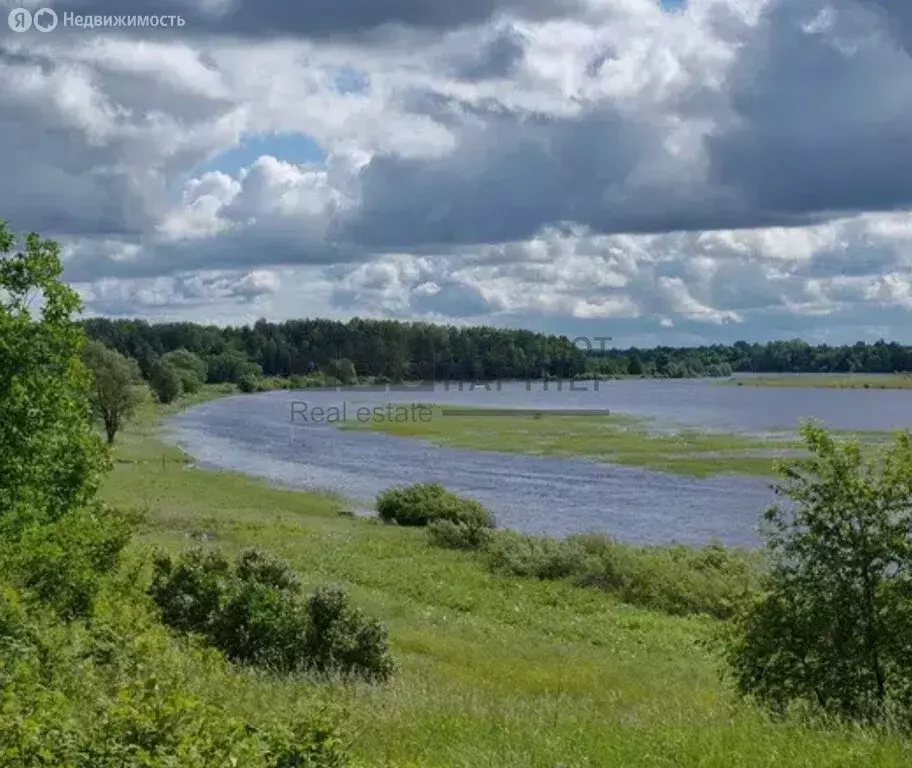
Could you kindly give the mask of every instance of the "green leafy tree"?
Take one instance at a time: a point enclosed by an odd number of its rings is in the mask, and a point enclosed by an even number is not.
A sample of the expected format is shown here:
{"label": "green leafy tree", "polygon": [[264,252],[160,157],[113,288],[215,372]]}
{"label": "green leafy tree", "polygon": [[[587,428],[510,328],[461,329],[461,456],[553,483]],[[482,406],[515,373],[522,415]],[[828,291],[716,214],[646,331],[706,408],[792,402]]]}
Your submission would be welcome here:
{"label": "green leafy tree", "polygon": [[203,359],[186,349],[177,349],[162,356],[162,362],[174,368],[181,381],[182,391],[191,394],[199,391],[207,378],[208,372],[208,365]]}
{"label": "green leafy tree", "polygon": [[94,413],[104,424],[108,445],[112,444],[118,431],[133,414],[140,401],[134,382],[138,369],[136,363],[126,358],[117,352],[96,341],[88,343],[82,353],[83,360],[93,375],[94,385],[91,392],[91,402]]}
{"label": "green leafy tree", "polygon": [[350,386],[358,383],[358,379],[356,369],[353,363],[350,359],[339,359],[330,361],[326,368],[328,375],[334,378],[343,386]]}
{"label": "green leafy tree", "polygon": [[262,367],[252,362],[243,353],[233,350],[232,350],[207,358],[208,370],[208,382],[213,383],[239,383],[242,378],[247,375],[259,377],[264,373]]}
{"label": "green leafy tree", "polygon": [[765,514],[771,567],[764,593],[739,619],[728,652],[737,688],[768,703],[777,712],[801,701],[850,720],[871,721],[898,714],[902,721],[912,709],[912,450],[909,434],[899,434],[892,446],[877,458],[866,458],[856,443],[841,444],[820,427],[809,423],[801,430],[812,457],[778,464],[782,480],[775,489],[792,503],[774,506]]}
{"label": "green leafy tree", "polygon": [[181,379],[176,369],[159,359],[151,366],[149,384],[161,404],[169,404],[176,400],[182,393],[182,384]]}
{"label": "green leafy tree", "polygon": [[94,496],[107,463],[106,451],[92,424],[90,405],[91,377],[79,356],[87,338],[72,317],[82,309],[78,294],[61,281],[60,246],[33,233],[26,238],[24,251],[14,253],[15,239],[5,222],[0,221],[0,519],[26,512],[41,519],[58,519],[71,509],[84,505]]}

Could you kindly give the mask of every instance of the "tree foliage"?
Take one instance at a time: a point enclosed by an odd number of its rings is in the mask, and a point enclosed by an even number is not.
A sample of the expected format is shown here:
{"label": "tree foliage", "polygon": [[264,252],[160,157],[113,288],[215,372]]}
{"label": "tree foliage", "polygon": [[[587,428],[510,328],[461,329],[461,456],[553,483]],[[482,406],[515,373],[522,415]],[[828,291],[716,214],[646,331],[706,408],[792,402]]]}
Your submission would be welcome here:
{"label": "tree foliage", "polygon": [[169,404],[176,400],[183,393],[181,377],[175,368],[162,360],[158,360],[152,364],[150,371],[149,385],[161,404]]}
{"label": "tree foliage", "polygon": [[905,720],[912,709],[912,453],[910,435],[899,434],[890,448],[876,459],[865,459],[857,443],[840,443],[819,426],[808,423],[802,430],[811,458],[779,463],[781,481],[775,489],[791,503],[776,505],[765,514],[771,567],[763,595],[740,617],[728,654],[738,688],[768,703],[776,712],[800,702],[847,719],[870,721],[896,714]]}
{"label": "tree foliage", "polygon": [[134,387],[137,371],[136,363],[126,358],[97,341],[90,341],[82,352],[82,359],[92,374],[93,384],[90,395],[93,410],[97,418],[103,422],[108,443],[112,444],[118,431],[133,414],[140,401],[139,395]]}
{"label": "tree foliage", "polygon": [[495,524],[493,515],[479,502],[473,499],[461,497],[448,491],[440,484],[419,483],[414,485],[393,487],[379,494],[376,500],[376,506],[379,518],[385,522],[406,526],[426,526],[434,520],[447,520],[457,524],[478,528],[493,528]]}
{"label": "tree foliage", "polygon": [[220,552],[197,548],[187,551],[179,560],[162,553],[155,558],[153,580],[148,592],[160,610],[163,621],[174,629],[200,634],[235,663],[262,666],[282,672],[308,671],[333,672],[375,680],[386,680],[393,672],[386,628],[350,605],[347,595],[339,589],[319,589],[303,601],[299,579],[285,562],[258,550],[244,550],[232,566]]}
{"label": "tree foliage", "polygon": [[107,460],[103,445],[92,424],[90,406],[91,376],[79,357],[87,337],[72,317],[82,308],[78,294],[61,281],[60,245],[31,233],[26,239],[24,251],[14,253],[15,239],[4,222],[0,221],[0,518],[25,511],[39,520],[58,518],[70,510],[88,503],[97,489]]}
{"label": "tree foliage", "polygon": [[172,367],[180,380],[182,391],[191,394],[199,391],[207,380],[208,372],[208,367],[206,362],[198,356],[186,349],[182,348],[164,354],[161,358],[161,362]]}

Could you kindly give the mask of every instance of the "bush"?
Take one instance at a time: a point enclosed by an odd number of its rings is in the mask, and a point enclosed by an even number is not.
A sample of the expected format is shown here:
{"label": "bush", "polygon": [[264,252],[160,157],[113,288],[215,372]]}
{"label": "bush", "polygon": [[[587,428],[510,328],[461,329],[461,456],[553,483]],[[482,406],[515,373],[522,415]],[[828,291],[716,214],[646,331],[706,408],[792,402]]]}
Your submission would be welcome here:
{"label": "bush", "polygon": [[149,386],[161,404],[169,404],[176,400],[182,393],[182,384],[180,376],[175,368],[158,359],[152,366],[150,371]]}
{"label": "bush", "polygon": [[222,702],[210,701],[192,692],[200,686],[194,676],[202,666],[212,673],[227,675],[207,653],[192,648],[178,649],[144,611],[119,600],[90,623],[56,626],[42,614],[28,615],[15,591],[0,585],[0,762],[2,766],[65,766],[72,768],[214,768],[235,765],[251,768],[345,768],[350,762],[336,722],[325,712],[299,721],[267,723],[260,728],[231,715]]}
{"label": "bush", "polygon": [[476,550],[485,548],[490,542],[492,533],[490,529],[482,526],[459,523],[444,519],[430,521],[428,528],[428,539],[432,545],[447,549]]}
{"label": "bush", "polygon": [[357,609],[350,606],[346,594],[338,588],[321,588],[309,597],[306,607],[306,644],[307,666],[322,672],[336,670],[348,675],[360,674],[375,679],[386,679],[393,673],[393,666],[389,652],[386,629],[378,622],[367,618]]}
{"label": "bush", "polygon": [[197,549],[189,550],[177,563],[166,555],[157,555],[154,564],[154,577],[148,592],[161,611],[162,620],[174,629],[201,634],[233,662],[262,666],[285,672],[304,671],[333,672],[373,679],[387,679],[393,671],[385,628],[349,606],[345,593],[339,590],[319,590],[304,603],[300,598],[300,585],[296,575],[283,561],[256,550],[246,550],[239,555],[233,569],[221,555]]}
{"label": "bush", "polygon": [[602,535],[575,536],[565,540],[528,536],[510,531],[502,531],[493,535],[484,550],[485,562],[494,572],[530,578],[549,579],[570,579],[578,585],[603,589],[614,594],[622,601],[676,615],[705,614],[720,618],[730,618],[756,591],[761,572],[759,561],[747,553],[714,544],[701,549],[678,546],[639,547],[622,544]]}
{"label": "bush", "polygon": [[236,663],[261,666],[285,672],[308,666],[301,663],[304,650],[302,632],[305,622],[301,606],[285,592],[265,583],[236,579],[231,582],[209,630],[208,638],[213,645],[223,651],[228,659]]}
{"label": "bush", "polygon": [[221,610],[231,573],[230,563],[219,552],[195,548],[186,552],[178,562],[173,561],[170,556],[160,553],[156,554],[153,561],[153,577],[148,592],[160,610],[163,622],[169,626],[185,632],[194,632],[207,635],[211,632]]}
{"label": "bush", "polygon": [[385,522],[408,526],[424,526],[433,520],[446,520],[475,527],[494,528],[494,519],[490,512],[477,501],[460,497],[447,491],[444,487],[438,484],[417,484],[410,486],[400,486],[389,489],[378,496],[376,506],[380,518]]}
{"label": "bush", "polygon": [[729,618],[747,600],[756,587],[760,569],[746,553],[727,550],[717,543],[698,550],[683,546],[633,547],[615,542],[604,536],[573,537],[573,541],[585,554],[573,578],[581,585],[598,587],[614,593],[623,601],[656,609],[675,615],[704,613],[719,618]]}
{"label": "bush", "polygon": [[259,377],[253,374],[245,374],[240,377],[237,383],[239,391],[246,393],[253,393],[259,391],[259,383],[260,385]]}
{"label": "bush", "polygon": [[912,635],[912,546],[912,434],[899,433],[892,444],[878,456],[866,457],[857,443],[839,443],[818,425],[804,424],[802,434],[810,456],[777,464],[781,480],[774,488],[790,502],[772,507],[765,513],[765,530],[771,564],[762,595],[739,616],[726,651],[736,686],[741,693],[760,700],[776,712],[809,705],[838,718],[860,722],[891,721],[907,728],[912,710],[912,660],[907,639]]}
{"label": "bush", "polygon": [[496,572],[525,577],[531,577],[541,579],[558,579],[567,577],[577,571],[582,560],[582,551],[570,541],[524,535],[511,531],[500,531],[494,536],[487,549],[486,556],[489,567]]}
{"label": "bush", "polygon": [[49,606],[62,618],[67,620],[91,614],[94,600],[102,585],[103,578],[117,567],[121,553],[130,539],[130,527],[126,521],[103,508],[74,511],[51,523],[33,525],[24,529],[16,541],[7,540],[8,552],[0,559],[8,576],[31,595]]}

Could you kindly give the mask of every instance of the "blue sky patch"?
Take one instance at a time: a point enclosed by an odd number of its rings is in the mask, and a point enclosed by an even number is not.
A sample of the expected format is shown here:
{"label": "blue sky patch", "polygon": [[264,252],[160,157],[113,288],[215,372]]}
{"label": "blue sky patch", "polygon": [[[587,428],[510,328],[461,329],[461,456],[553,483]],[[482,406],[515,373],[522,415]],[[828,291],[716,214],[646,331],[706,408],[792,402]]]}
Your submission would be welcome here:
{"label": "blue sky patch", "polygon": [[253,164],[260,156],[269,155],[287,163],[312,165],[325,163],[326,153],[312,138],[304,134],[294,133],[277,133],[253,135],[246,137],[240,145],[221,153],[210,161],[201,164],[193,169],[192,175],[199,175],[207,172],[220,171],[235,177],[240,170]]}
{"label": "blue sky patch", "polygon": [[360,94],[370,90],[370,79],[367,74],[359,70],[348,67],[344,67],[336,73],[334,82],[337,92],[341,94]]}

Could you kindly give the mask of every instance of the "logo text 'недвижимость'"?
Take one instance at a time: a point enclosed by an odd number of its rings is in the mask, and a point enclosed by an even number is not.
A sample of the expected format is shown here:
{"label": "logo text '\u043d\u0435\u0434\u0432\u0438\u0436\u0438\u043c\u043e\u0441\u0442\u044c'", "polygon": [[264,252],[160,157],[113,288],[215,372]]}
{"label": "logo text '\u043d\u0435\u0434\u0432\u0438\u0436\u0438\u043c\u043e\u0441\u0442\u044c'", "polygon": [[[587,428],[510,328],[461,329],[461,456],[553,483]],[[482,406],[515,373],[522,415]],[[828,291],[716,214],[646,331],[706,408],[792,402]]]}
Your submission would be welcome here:
{"label": "logo text '\u043d\u0435\u0434\u0432\u0438\u0436\u0438\u043c\u043e\u0441\u0442\u044c'", "polygon": [[[107,28],[155,28],[182,27],[187,23],[182,16],[172,14],[144,15],[82,15],[64,11],[62,15],[62,26],[84,29]],[[8,13],[8,25],[14,32],[26,32],[32,29],[42,32],[50,32],[57,28],[60,22],[57,12],[50,8],[42,8],[33,12],[24,8],[15,8]]]}

